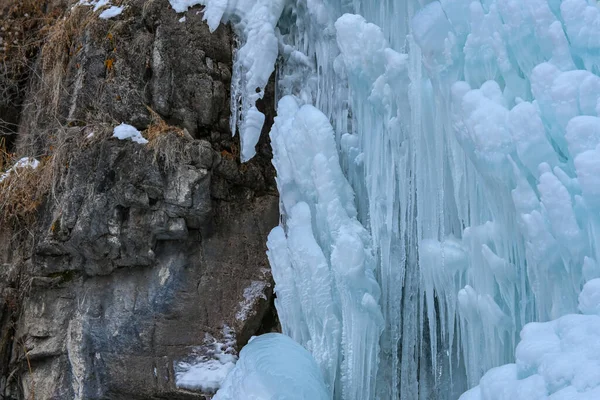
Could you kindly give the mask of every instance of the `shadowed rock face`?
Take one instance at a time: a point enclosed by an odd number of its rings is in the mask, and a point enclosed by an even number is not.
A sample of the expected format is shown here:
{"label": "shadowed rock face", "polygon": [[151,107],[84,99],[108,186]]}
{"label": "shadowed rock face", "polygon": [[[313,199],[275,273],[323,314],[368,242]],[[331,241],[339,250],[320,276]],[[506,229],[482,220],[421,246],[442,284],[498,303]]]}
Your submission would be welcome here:
{"label": "shadowed rock face", "polygon": [[[10,399],[203,399],[201,393],[176,387],[175,374],[179,361],[193,361],[193,354],[210,354],[212,344],[206,339],[235,341],[234,353],[254,334],[276,328],[272,304],[273,284],[265,252],[266,235],[278,221],[278,200],[275,193],[270,149],[264,133],[254,160],[241,166],[237,158],[238,138],[232,138],[228,123],[231,68],[232,32],[225,26],[211,34],[202,20],[201,8],[191,9],[183,23],[165,0],[145,1],[124,1],[128,8],[115,20],[90,19],[72,34],[72,51],[64,60],[56,109],[50,110],[43,89],[49,80],[40,60],[30,79],[30,92],[21,113],[16,147],[24,154],[48,154],[49,132],[64,136],[64,145],[71,149],[54,193],[40,209],[36,224],[25,235],[20,228],[0,227],[0,375],[0,392]],[[145,145],[110,138],[110,128],[121,121],[145,130],[152,121],[147,106],[157,112],[164,121],[185,130],[185,134],[163,133],[168,139]],[[271,88],[263,102],[267,115],[273,116],[273,92]]]}

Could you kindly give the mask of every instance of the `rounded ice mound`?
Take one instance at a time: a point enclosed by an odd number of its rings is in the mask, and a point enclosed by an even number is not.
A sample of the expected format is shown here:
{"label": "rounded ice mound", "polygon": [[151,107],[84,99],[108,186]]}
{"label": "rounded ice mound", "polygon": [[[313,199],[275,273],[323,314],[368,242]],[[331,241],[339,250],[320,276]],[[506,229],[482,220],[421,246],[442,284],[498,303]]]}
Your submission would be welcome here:
{"label": "rounded ice mound", "polygon": [[600,278],[596,278],[589,281],[585,284],[581,293],[579,296],[579,309],[583,314],[594,315],[600,315]]}
{"label": "rounded ice mound", "polygon": [[319,368],[310,353],[300,345],[287,336],[275,333],[269,333],[254,338],[241,350],[239,359],[235,367],[228,375],[213,400],[237,400],[241,399],[252,400],[329,400],[329,395]]}

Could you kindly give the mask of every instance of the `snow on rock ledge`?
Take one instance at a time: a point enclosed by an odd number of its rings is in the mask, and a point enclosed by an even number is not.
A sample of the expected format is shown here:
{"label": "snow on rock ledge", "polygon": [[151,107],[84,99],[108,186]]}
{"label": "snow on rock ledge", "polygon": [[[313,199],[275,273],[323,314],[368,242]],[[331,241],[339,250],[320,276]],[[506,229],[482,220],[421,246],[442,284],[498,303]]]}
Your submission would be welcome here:
{"label": "snow on rock ledge", "polygon": [[124,140],[129,139],[137,143],[142,144],[147,144],[148,142],[135,127],[123,123],[114,128],[113,138],[114,136],[120,140]]}
{"label": "snow on rock ledge", "polygon": [[204,2],[206,1],[198,0],[169,0],[170,3],[172,7],[177,13],[181,13],[187,11],[187,9],[195,5],[202,4],[206,3]]}
{"label": "snow on rock ledge", "polygon": [[319,368],[308,351],[285,335],[271,333],[252,338],[248,344],[241,350],[239,360],[236,365],[226,378],[213,400],[269,399],[304,400],[328,400],[329,396]]}
{"label": "snow on rock ledge", "polygon": [[124,8],[125,7],[119,6],[112,6],[110,0],[81,0],[75,5],[86,6],[93,6],[94,13],[103,7],[111,6],[100,13],[99,16],[100,19],[109,19],[117,16],[121,14]]}
{"label": "snow on rock ledge", "polygon": [[225,339],[223,344],[210,335],[206,333],[205,341],[206,345],[198,348],[191,361],[182,361],[174,363],[174,369],[176,377],[176,387],[192,390],[199,390],[205,393],[213,393],[217,391],[228,374],[234,367],[237,360],[234,349],[235,339],[230,329],[225,326],[224,333]]}
{"label": "snow on rock ledge", "polygon": [[36,158],[24,157],[19,160],[9,169],[6,172],[0,173],[0,182],[4,181],[5,179],[9,177],[11,173],[15,172],[19,169],[24,168],[30,168],[35,169],[39,166],[39,162]]}
{"label": "snow on rock ledge", "polygon": [[117,16],[121,14],[123,10],[123,7],[113,6],[110,7],[110,8],[102,12],[99,16],[100,19],[109,19]]}

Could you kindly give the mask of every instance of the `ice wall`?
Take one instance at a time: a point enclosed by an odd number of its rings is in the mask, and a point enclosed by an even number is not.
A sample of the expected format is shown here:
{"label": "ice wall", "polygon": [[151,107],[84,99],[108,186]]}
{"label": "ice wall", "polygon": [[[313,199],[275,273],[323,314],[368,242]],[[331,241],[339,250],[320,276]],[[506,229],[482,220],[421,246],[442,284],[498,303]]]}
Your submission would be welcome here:
{"label": "ice wall", "polygon": [[[586,323],[594,330],[593,318],[563,316],[577,312],[579,295],[585,282],[600,277],[598,236],[600,203],[600,10],[596,0],[283,0],[270,3],[264,42],[249,34],[251,24],[239,25],[242,48],[253,49],[247,58],[235,57],[238,77],[268,76],[277,55],[278,118],[271,134],[281,200],[282,226],[270,233],[269,252],[277,287],[278,309],[285,332],[311,351],[323,373],[331,395],[336,398],[423,399],[455,399],[478,382],[488,369],[513,361],[519,333],[528,322],[547,323],[546,332],[579,332]],[[247,19],[262,1],[206,0],[209,23],[238,14]],[[556,399],[571,395],[552,381],[532,378]],[[242,122],[257,127],[260,119],[249,105],[241,109]],[[251,88],[234,78],[233,92],[252,102]],[[510,365],[496,372],[524,382],[523,372]],[[495,393],[487,374],[476,392]],[[526,325],[521,343],[529,343],[538,331]],[[573,386],[579,392],[593,397],[593,385]],[[527,377],[536,376],[534,367],[529,368]]]}
{"label": "ice wall", "polygon": [[[331,44],[332,36],[307,29],[303,34],[291,30],[282,40],[292,48],[300,48],[313,63],[314,76],[304,80],[310,84],[290,84],[290,73],[280,86],[283,91],[298,91],[327,113],[334,126],[346,172],[357,194],[358,216],[369,226],[377,256],[377,276],[382,288],[382,306],[386,323],[381,342],[378,388],[378,398],[457,398],[463,390],[477,383],[486,370],[512,360],[519,330],[529,321],[546,321],[577,311],[577,297],[584,282],[598,275],[595,195],[599,120],[598,59],[598,7],[595,1],[471,1],[449,0],[422,5],[415,1],[326,2],[325,7],[303,10],[302,25],[323,25],[335,28],[336,50]],[[323,89],[312,81],[333,83]],[[363,15],[342,15],[343,10]]]}

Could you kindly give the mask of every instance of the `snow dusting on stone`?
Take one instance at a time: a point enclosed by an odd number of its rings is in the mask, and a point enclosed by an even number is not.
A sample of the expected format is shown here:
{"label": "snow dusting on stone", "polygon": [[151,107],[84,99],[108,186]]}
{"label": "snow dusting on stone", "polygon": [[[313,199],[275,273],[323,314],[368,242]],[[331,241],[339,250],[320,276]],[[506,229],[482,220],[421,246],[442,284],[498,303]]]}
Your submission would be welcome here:
{"label": "snow dusting on stone", "polygon": [[264,293],[267,286],[267,283],[263,281],[252,281],[250,286],[246,287],[243,292],[244,300],[240,305],[240,310],[236,314],[236,318],[239,320],[246,320],[253,308],[260,299],[267,300],[265,293]]}

